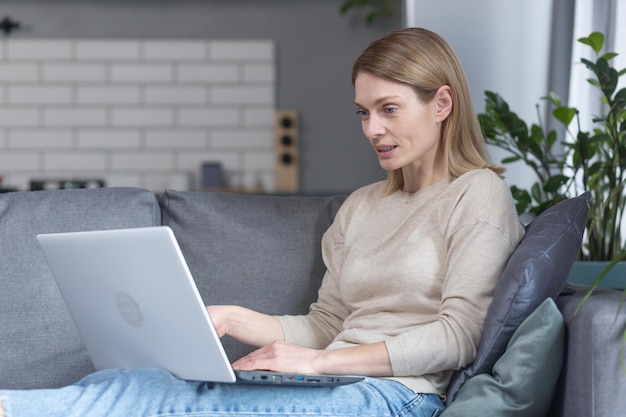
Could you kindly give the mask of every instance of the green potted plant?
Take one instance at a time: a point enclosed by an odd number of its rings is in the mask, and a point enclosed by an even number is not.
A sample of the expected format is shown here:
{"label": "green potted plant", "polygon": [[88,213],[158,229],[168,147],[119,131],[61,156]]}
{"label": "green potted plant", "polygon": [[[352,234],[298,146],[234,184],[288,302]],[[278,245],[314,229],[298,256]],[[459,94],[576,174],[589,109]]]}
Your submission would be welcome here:
{"label": "green potted plant", "polygon": [[[590,207],[582,249],[579,256],[580,261],[602,262],[606,264],[591,285],[591,292],[614,266],[626,258],[626,244],[623,239],[621,226],[626,209],[626,88],[618,89],[619,80],[626,70],[617,71],[609,62],[617,55],[613,52],[603,53],[604,34],[596,32],[577,40],[593,49],[595,62],[585,59],[580,60],[593,75],[588,81],[598,92],[604,109],[600,115],[581,115],[578,109],[564,105],[556,94],[552,93],[542,99],[553,107],[552,116],[563,125],[566,137],[560,140],[555,130],[546,131],[539,123],[529,126],[512,111],[504,99],[494,92],[486,92],[486,111],[478,116],[487,142],[506,151],[509,155],[501,161],[505,164],[522,161],[533,170],[537,178],[535,183],[527,190],[512,185],[511,189],[519,212],[536,215],[562,200],[576,196],[585,191],[590,192]],[[587,131],[580,128],[580,118],[589,118],[593,123],[593,128]],[[626,287],[626,276],[620,276],[620,288]]]}
{"label": "green potted plant", "polygon": [[367,26],[371,26],[376,21],[393,16],[395,12],[394,2],[391,0],[344,0],[340,7],[340,12],[343,16],[350,11],[355,10],[353,11],[362,10],[364,13],[364,21]]}

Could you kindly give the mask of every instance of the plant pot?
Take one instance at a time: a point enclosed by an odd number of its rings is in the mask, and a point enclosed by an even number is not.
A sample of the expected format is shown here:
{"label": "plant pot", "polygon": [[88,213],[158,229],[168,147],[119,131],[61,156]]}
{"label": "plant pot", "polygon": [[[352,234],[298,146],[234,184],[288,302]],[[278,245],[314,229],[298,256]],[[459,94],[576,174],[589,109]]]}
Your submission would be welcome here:
{"label": "plant pot", "polygon": [[[604,262],[600,261],[576,261],[572,267],[568,277],[568,282],[576,284],[591,285],[609,263],[608,261]],[[613,267],[603,278],[599,285],[601,287],[622,290],[626,287],[626,262],[620,262]]]}

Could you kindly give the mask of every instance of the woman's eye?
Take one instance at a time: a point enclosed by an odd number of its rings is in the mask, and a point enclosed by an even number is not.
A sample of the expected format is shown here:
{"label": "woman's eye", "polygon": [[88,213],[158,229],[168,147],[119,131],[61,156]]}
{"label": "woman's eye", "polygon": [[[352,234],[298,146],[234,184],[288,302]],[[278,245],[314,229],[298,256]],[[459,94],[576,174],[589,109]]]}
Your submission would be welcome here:
{"label": "woman's eye", "polygon": [[362,118],[366,118],[369,114],[367,111],[363,110],[356,110],[356,114],[360,117]]}
{"label": "woman's eye", "polygon": [[392,114],[396,112],[397,110],[397,108],[393,107],[386,107],[385,109],[384,107],[384,112],[388,114]]}

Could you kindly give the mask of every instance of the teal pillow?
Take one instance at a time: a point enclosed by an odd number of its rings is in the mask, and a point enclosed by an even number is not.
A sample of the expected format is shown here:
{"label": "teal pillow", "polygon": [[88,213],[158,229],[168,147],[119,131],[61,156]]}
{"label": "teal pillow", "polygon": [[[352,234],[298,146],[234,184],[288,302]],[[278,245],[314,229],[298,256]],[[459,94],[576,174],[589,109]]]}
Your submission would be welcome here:
{"label": "teal pillow", "polygon": [[469,379],[461,388],[456,398],[442,414],[442,417],[502,416],[511,417],[539,417],[547,415],[555,392],[563,361],[564,339],[564,326],[563,317],[552,299],[548,298],[526,318],[513,335],[507,346],[505,353],[497,360],[493,368],[493,374],[479,374]]}

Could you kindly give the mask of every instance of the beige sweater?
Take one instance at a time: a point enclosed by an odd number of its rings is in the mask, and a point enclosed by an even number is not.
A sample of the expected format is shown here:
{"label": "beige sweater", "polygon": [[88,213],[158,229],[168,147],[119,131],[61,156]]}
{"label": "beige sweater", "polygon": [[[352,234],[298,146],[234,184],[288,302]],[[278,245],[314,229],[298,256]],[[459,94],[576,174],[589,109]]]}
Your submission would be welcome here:
{"label": "beige sweater", "polygon": [[396,192],[389,196],[383,196],[384,181],[358,189],[345,201],[322,241],[322,251],[327,270],[318,295],[318,301],[311,305],[309,314],[302,316],[279,316],[287,341],[314,348],[338,348],[385,341],[393,370],[393,378],[416,392],[444,394],[453,370],[471,363],[475,356],[485,317],[496,282],[508,258],[522,238],[524,230],[518,219],[510,192],[505,183],[492,171],[485,169],[470,172],[453,181],[442,181],[412,193]]}

